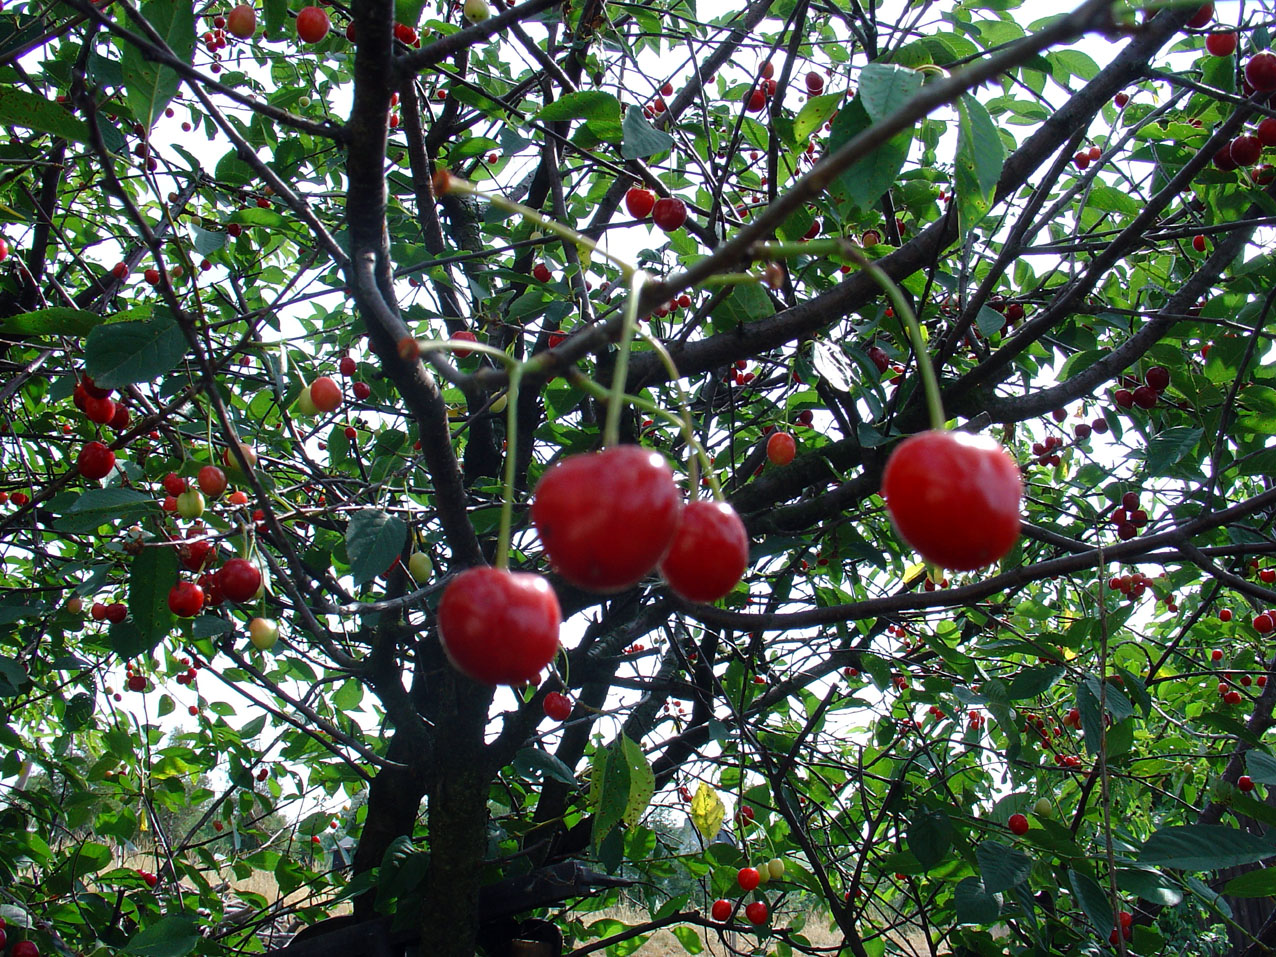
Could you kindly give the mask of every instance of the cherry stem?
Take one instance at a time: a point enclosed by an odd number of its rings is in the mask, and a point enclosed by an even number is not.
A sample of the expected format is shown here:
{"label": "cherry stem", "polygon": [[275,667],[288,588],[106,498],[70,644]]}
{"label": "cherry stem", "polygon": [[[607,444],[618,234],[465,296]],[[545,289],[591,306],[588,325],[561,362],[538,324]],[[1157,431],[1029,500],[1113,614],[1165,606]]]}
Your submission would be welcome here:
{"label": "cherry stem", "polygon": [[625,306],[618,352],[614,369],[603,434],[604,449],[618,444],[620,418],[625,399],[624,387],[627,376],[631,343],[637,326],[637,316],[640,293],[648,277],[640,270],[634,270],[629,276],[629,292]]}
{"label": "cherry stem", "polygon": [[511,536],[513,495],[516,472],[518,402],[520,385],[526,366],[517,362],[510,371],[506,399],[506,457],[502,493],[502,502],[498,530],[498,538],[494,564],[497,569],[508,570],[508,556]]}
{"label": "cherry stem", "polygon": [[899,286],[880,268],[851,243],[843,241],[841,252],[870,276],[883,290],[891,301],[897,317],[903,325],[910,340],[922,380],[931,426],[934,430],[941,431],[945,429],[947,420],[943,408],[938,382],[921,327],[914,312]]}

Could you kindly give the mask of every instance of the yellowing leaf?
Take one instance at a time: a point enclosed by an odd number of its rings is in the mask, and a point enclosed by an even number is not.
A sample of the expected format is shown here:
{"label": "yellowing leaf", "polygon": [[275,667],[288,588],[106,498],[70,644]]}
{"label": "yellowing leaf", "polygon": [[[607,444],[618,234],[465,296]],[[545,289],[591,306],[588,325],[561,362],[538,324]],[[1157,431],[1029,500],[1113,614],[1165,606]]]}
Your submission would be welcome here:
{"label": "yellowing leaf", "polygon": [[716,791],[702,781],[691,801],[691,817],[694,825],[706,843],[710,841],[718,834],[725,817],[725,808]]}

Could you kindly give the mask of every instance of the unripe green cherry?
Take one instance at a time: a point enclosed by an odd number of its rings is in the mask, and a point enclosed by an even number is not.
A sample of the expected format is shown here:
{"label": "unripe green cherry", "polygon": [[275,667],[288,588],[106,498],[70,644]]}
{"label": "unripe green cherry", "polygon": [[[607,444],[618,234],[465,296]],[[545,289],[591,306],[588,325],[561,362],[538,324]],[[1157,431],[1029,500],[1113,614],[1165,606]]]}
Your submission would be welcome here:
{"label": "unripe green cherry", "polygon": [[308,384],[303,384],[301,391],[295,403],[294,408],[299,415],[310,417],[317,415],[318,409],[311,395],[311,391]]}
{"label": "unripe green cherry", "polygon": [[268,650],[276,643],[278,636],[278,629],[276,621],[257,617],[251,620],[248,627],[250,640],[254,647],[260,650]]}
{"label": "unripe green cherry", "polygon": [[494,399],[489,407],[490,411],[498,414],[504,412],[507,407],[508,401],[507,393],[503,393]]}
{"label": "unripe green cherry", "polygon": [[768,883],[771,878],[767,862],[760,862],[755,868],[759,875],[759,881],[760,885],[764,885]]}
{"label": "unripe green cherry", "polygon": [[466,19],[472,23],[479,23],[484,21],[489,18],[491,12],[488,3],[484,0],[465,0],[463,8],[463,13]]}
{"label": "unripe green cherry", "polygon": [[205,509],[205,501],[201,492],[194,488],[189,488],[177,496],[177,512],[183,519],[191,520],[200,517]]}
{"label": "unripe green cherry", "polygon": [[408,569],[411,576],[417,583],[429,580],[432,575],[433,569],[432,563],[428,554],[417,550],[409,558]]}
{"label": "unripe green cherry", "polygon": [[1038,799],[1034,806],[1034,814],[1040,818],[1052,818],[1054,815],[1054,806],[1048,798],[1043,797]]}
{"label": "unripe green cherry", "polygon": [[766,866],[771,880],[777,880],[783,877],[785,870],[785,863],[782,859],[777,857],[768,861]]}

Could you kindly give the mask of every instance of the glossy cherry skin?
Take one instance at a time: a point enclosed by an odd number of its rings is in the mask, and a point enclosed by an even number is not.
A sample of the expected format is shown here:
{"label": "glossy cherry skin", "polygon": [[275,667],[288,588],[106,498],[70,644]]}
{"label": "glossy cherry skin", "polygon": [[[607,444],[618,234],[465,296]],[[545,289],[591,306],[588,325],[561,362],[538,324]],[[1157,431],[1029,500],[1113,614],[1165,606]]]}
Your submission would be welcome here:
{"label": "glossy cherry skin", "polygon": [[571,699],[567,696],[559,692],[550,692],[544,697],[542,705],[545,715],[553,720],[561,722],[567,720],[570,716],[573,706]]}
{"label": "glossy cherry skin", "polygon": [[111,471],[115,464],[116,457],[113,451],[103,443],[97,441],[93,441],[86,444],[80,452],[77,458],[77,468],[81,475],[90,480],[98,480],[104,478]]}
{"label": "glossy cherry skin", "polygon": [[675,197],[665,197],[657,200],[653,207],[652,217],[655,224],[666,232],[671,232],[681,227],[687,219],[687,209],[683,201]]}
{"label": "glossy cherry skin", "polygon": [[625,204],[628,211],[635,219],[645,219],[651,214],[656,202],[656,195],[650,190],[639,187],[632,187],[627,192],[625,198]]}
{"label": "glossy cherry skin", "polygon": [[660,453],[628,444],[599,452],[568,457],[548,469],[537,484],[530,514],[554,569],[574,586],[598,592],[616,592],[632,586],[655,568],[672,544],[682,512],[681,499],[671,471]]}
{"label": "glossy cherry skin", "polygon": [[725,923],[728,919],[732,911],[732,906],[730,902],[724,899],[719,899],[714,902],[711,911],[711,916],[713,920],[719,923]]}
{"label": "glossy cherry skin", "polygon": [[742,521],[731,506],[722,502],[694,501],[684,507],[680,525],[669,551],[660,564],[661,573],[674,592],[684,599],[697,602],[713,602],[729,593],[742,576],[748,564],[749,538]]}
{"label": "glossy cherry skin", "polygon": [[788,465],[795,458],[796,450],[796,441],[790,433],[784,432],[773,432],[767,442],[766,449],[768,458],[771,463],[778,466]]}
{"label": "glossy cherry skin", "polygon": [[454,668],[476,681],[493,685],[517,685],[534,681],[558,653],[561,610],[553,589],[543,576],[482,566],[465,570],[449,582],[438,605],[438,626],[441,643]]}
{"label": "glossy cherry skin", "polygon": [[330,21],[328,16],[322,8],[314,6],[306,6],[297,14],[296,23],[297,36],[306,43],[317,43],[324,39],[330,28]]}
{"label": "glossy cherry skin", "polygon": [[196,584],[189,582],[180,582],[171,588],[168,597],[168,606],[174,614],[183,617],[193,617],[200,611],[204,604],[204,597],[203,590]]}
{"label": "glossy cherry skin", "polygon": [[241,558],[232,558],[225,563],[217,573],[218,583],[224,596],[232,601],[240,603],[247,602],[253,599],[260,588],[262,580],[261,572],[250,562]]}
{"label": "glossy cherry skin", "polygon": [[968,571],[994,564],[1008,553],[1019,537],[1022,486],[1019,468],[1002,446],[990,437],[961,432],[933,430],[908,437],[893,451],[884,471],[881,491],[899,535],[929,562],[953,570]]}
{"label": "glossy cherry skin", "polygon": [[759,901],[753,901],[745,909],[746,918],[753,924],[758,925],[765,923],[768,919],[769,913],[767,905],[763,902]]}

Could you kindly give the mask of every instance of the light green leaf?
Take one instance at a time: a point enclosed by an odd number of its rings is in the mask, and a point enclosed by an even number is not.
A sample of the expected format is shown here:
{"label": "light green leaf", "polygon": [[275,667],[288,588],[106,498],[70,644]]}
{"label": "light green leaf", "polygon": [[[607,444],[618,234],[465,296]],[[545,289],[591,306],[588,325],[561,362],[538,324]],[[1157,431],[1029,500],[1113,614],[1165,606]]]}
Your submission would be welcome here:
{"label": "light green leaf", "polygon": [[990,207],[993,193],[1004,163],[1004,146],[986,109],[972,96],[965,94],[958,101],[959,130],[955,166],[955,190],[957,194],[960,233],[965,236],[981,221]]}
{"label": "light green leaf", "polygon": [[58,530],[76,534],[90,533],[103,525],[139,519],[158,508],[152,498],[132,489],[112,487],[110,488],[90,489],[79,496],[63,516],[54,523]]}
{"label": "light green leaf", "polygon": [[865,65],[860,72],[858,94],[870,119],[874,122],[878,122],[896,111],[921,89],[924,78],[922,73],[910,68],[890,63],[875,62]]}
{"label": "light green leaf", "polygon": [[68,307],[53,307],[24,313],[6,318],[0,325],[3,331],[17,335],[34,336],[84,336],[103,321],[97,314],[89,311]]}
{"label": "light green leaf", "polygon": [[623,734],[620,739],[623,758],[627,766],[629,783],[628,799],[623,816],[624,823],[630,827],[635,826],[647,808],[654,791],[654,773],[643,752],[641,746]]}

